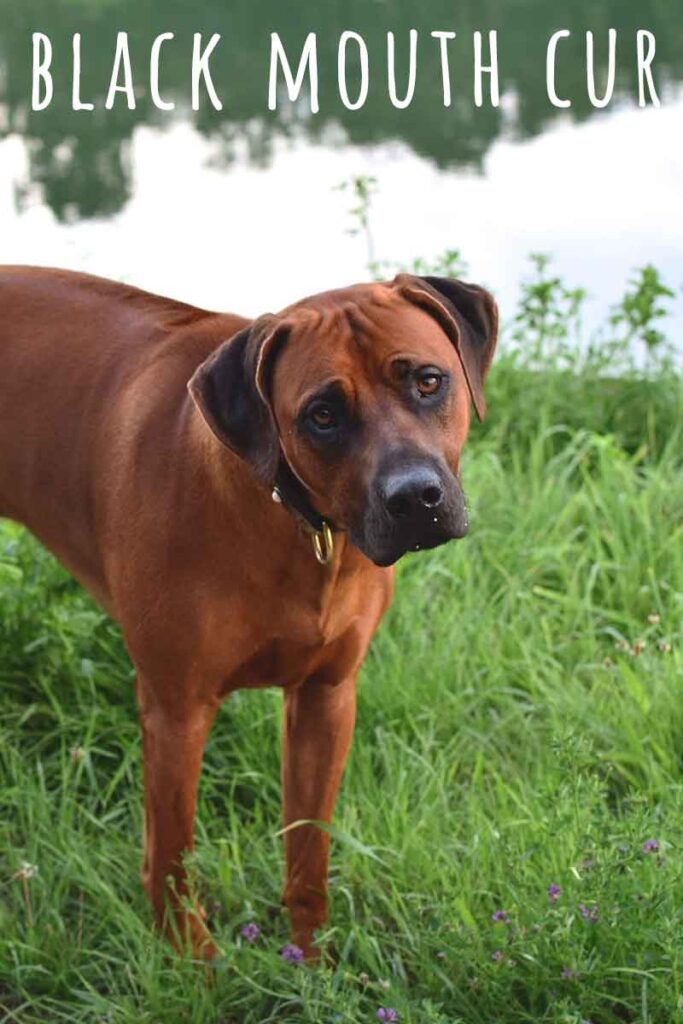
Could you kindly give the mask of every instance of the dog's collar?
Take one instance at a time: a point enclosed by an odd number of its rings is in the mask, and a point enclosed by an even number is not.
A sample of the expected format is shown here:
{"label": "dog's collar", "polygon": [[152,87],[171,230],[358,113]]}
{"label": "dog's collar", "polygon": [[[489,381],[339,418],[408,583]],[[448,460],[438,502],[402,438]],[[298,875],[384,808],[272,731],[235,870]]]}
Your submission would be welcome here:
{"label": "dog's collar", "polygon": [[331,561],[334,549],[333,526],[319,514],[310,501],[302,484],[281,452],[272,492],[272,499],[295,512],[312,531],[311,538],[316,559],[323,565]]}

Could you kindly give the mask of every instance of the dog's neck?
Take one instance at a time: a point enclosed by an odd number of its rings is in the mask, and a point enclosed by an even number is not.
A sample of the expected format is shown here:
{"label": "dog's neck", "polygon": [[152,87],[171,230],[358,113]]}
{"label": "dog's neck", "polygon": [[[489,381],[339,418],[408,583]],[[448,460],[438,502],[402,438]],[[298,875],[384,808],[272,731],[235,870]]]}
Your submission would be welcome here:
{"label": "dog's neck", "polygon": [[319,514],[311,502],[304,487],[294,473],[285,457],[281,453],[274,481],[274,500],[280,500],[285,507],[292,511],[305,522],[308,527],[317,533],[322,531],[326,522],[333,529],[335,528]]}
{"label": "dog's neck", "polygon": [[332,523],[321,516],[310,500],[304,486],[294,472],[281,451],[272,492],[273,500],[284,505],[302,525],[310,536],[314,555],[319,563],[327,565],[332,561],[335,544],[332,532],[336,529]]}

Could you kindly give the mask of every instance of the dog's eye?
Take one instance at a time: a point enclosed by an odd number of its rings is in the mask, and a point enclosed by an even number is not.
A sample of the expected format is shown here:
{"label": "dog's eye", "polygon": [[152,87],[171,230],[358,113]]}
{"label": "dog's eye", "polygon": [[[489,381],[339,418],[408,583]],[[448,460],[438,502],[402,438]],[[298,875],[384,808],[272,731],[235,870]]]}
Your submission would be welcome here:
{"label": "dog's eye", "polygon": [[435,370],[430,368],[419,371],[416,384],[419,394],[423,397],[429,397],[437,393],[442,385],[443,375]]}
{"label": "dog's eye", "polygon": [[331,406],[324,402],[317,402],[308,410],[308,417],[317,429],[323,431],[334,429],[339,424],[335,413]]}

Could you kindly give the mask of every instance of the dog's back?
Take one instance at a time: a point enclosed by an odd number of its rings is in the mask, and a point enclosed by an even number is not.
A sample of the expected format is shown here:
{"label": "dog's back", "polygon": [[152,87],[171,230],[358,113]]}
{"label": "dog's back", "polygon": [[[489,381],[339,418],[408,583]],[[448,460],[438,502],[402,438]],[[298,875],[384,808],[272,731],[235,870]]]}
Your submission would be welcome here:
{"label": "dog's back", "polygon": [[126,409],[126,425],[133,431],[145,415],[163,416],[175,398],[182,400],[187,379],[214,344],[244,321],[214,314],[111,281],[79,273],[31,267],[1,267],[0,272],[0,516],[12,517],[28,526],[90,590],[105,601],[99,556],[94,546],[95,521],[110,484],[116,486],[110,463],[115,458],[128,387],[149,373],[152,386],[143,389],[146,408],[136,407],[132,420]]}

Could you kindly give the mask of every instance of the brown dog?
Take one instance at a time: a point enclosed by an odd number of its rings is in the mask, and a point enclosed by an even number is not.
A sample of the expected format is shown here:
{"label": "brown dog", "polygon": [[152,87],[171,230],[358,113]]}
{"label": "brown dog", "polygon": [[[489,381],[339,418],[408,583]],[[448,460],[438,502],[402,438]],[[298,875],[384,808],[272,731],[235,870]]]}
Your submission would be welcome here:
{"label": "brown dog", "polygon": [[[483,289],[454,280],[399,275],[393,282],[360,285],[316,296],[255,321],[201,310],[103,279],[61,271],[19,267],[0,269],[0,514],[25,523],[121,625],[136,674],[144,752],[145,836],[143,879],[160,927],[196,954],[211,956],[215,951],[198,905],[190,903],[181,857],[193,847],[193,817],[204,742],[220,702],[238,687],[281,686],[284,696],[282,780],[284,823],[330,820],[354,726],[356,674],[392,593],[392,563],[408,550],[432,547],[467,532],[465,505],[459,482],[459,461],[469,424],[469,399],[484,416],[483,382],[494,352],[498,324],[495,302]],[[309,824],[287,830],[285,902],[291,914],[292,940],[312,956],[314,931],[326,918],[328,834]]]}

